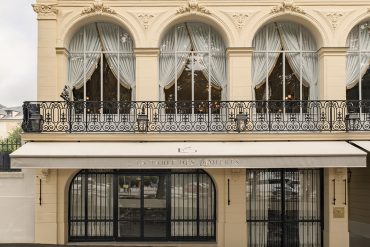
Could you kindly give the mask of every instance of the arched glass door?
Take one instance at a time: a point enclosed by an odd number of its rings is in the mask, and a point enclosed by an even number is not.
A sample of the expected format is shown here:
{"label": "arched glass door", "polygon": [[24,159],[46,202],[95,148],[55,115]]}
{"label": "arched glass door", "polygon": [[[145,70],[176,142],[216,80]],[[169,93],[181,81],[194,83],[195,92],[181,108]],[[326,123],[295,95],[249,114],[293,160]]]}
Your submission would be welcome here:
{"label": "arched glass door", "polygon": [[152,171],[132,170],[82,170],[72,181],[69,194],[69,241],[145,241],[149,240],[162,241],[170,240],[174,241],[178,240],[211,241],[215,240],[216,224],[216,218],[215,187],[211,178],[202,170],[157,170]]}

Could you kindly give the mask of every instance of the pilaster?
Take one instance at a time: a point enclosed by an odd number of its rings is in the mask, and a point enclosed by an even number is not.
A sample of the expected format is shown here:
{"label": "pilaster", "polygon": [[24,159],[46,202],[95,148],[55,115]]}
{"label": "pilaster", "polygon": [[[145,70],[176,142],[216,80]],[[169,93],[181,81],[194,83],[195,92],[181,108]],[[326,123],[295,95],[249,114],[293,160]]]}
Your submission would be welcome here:
{"label": "pilaster", "polygon": [[324,47],[319,50],[319,69],[320,73],[319,78],[319,100],[346,100],[346,88],[345,84],[346,72],[346,62],[347,48],[341,47]]}
{"label": "pilaster", "polygon": [[253,48],[247,47],[232,47],[227,49],[227,53],[228,61],[227,65],[228,81],[228,100],[234,101],[243,100],[252,100],[252,71],[252,60]]}
{"label": "pilaster", "polygon": [[51,4],[36,4],[32,5],[33,9],[37,13],[38,25],[38,47],[37,84],[37,100],[57,100],[57,84],[55,83],[57,80],[57,61],[55,49],[55,46],[57,38],[57,21],[58,9],[56,8],[56,4]]}
{"label": "pilaster", "polygon": [[135,48],[134,51],[136,58],[136,101],[159,101],[159,88],[158,84],[159,74],[159,49],[155,48]]}
{"label": "pilaster", "polygon": [[324,245],[326,247],[349,247],[348,213],[348,199],[347,168],[330,168],[326,169],[325,168],[324,177]]}

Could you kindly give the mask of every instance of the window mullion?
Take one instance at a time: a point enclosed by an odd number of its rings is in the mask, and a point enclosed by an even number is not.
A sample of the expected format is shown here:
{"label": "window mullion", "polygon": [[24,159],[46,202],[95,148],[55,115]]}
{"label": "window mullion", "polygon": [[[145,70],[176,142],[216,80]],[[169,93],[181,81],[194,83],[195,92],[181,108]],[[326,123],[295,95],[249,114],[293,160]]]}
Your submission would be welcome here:
{"label": "window mullion", "polygon": [[[117,50],[118,48],[117,57],[117,89],[117,102],[120,101],[121,97],[120,96],[120,52],[119,54],[120,48],[120,41],[119,43],[120,37],[120,30],[118,26],[117,29]],[[119,114],[119,106],[118,104],[117,110],[117,114]],[[108,55],[109,57],[109,54]]]}

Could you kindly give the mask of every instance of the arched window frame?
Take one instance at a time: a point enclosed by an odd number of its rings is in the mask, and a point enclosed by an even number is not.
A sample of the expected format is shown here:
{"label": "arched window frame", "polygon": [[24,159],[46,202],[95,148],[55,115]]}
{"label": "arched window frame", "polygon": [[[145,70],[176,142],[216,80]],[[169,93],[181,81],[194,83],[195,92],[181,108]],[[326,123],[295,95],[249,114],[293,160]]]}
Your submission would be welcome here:
{"label": "arched window frame", "polygon": [[[302,25],[291,22],[275,22],[273,23],[267,24],[258,31],[253,40],[253,44],[254,50],[252,60],[252,91],[253,99],[256,100],[256,89],[264,85],[265,89],[265,95],[264,100],[270,100],[270,95],[269,88],[270,90],[269,79],[270,73],[274,70],[277,61],[280,55],[283,55],[282,82],[283,92],[281,100],[308,100],[303,98],[303,87],[304,81],[303,61],[304,56],[315,60],[316,65],[311,66],[315,74],[314,78],[310,79],[314,82],[306,82],[309,86],[309,94],[308,99],[315,100],[318,98],[317,88],[318,80],[318,63],[317,44],[312,34],[304,27]],[[299,71],[296,76],[299,81],[300,93],[299,98],[291,98],[290,95],[286,94],[286,77],[285,72],[286,64],[289,59],[288,54],[299,54]],[[294,45],[300,47],[297,49],[286,49],[287,43],[289,42],[283,40],[287,35],[281,35],[282,29],[280,28],[282,24],[293,25],[299,27],[299,43]],[[274,44],[273,47],[269,47],[269,39],[270,29],[276,29],[277,35],[280,41]],[[260,67],[265,62],[263,74],[262,76],[256,74],[256,70],[258,63],[257,58],[259,56],[264,56],[265,61],[260,63]],[[304,31],[306,36],[310,38],[312,42],[309,46],[313,46],[316,48],[308,50],[303,49],[304,40],[303,35]],[[256,39],[259,35],[264,35],[265,40],[264,44],[257,45]],[[271,55],[276,62],[271,63],[271,68],[268,68],[270,57]],[[289,66],[294,72],[294,68],[289,64]],[[292,41],[291,46],[295,44]]]}
{"label": "arched window frame", "polygon": [[[208,57],[208,66],[207,68],[208,72],[206,76],[208,80],[208,101],[215,100],[211,98],[212,93],[211,90],[213,86],[219,86],[221,88],[222,92],[221,100],[226,100],[227,90],[226,48],[225,44],[220,35],[209,25],[197,22],[186,22],[177,25],[168,31],[161,43],[160,47],[159,90],[159,99],[164,102],[165,96],[164,90],[174,85],[175,91],[174,101],[178,101],[178,80],[182,73],[179,68],[178,63],[187,56],[186,60],[181,63],[185,63],[190,59],[192,67],[192,84],[191,101],[195,100],[194,84],[196,83],[194,79],[194,61],[199,55]],[[188,29],[188,25],[199,25],[208,28],[208,49],[199,49],[199,42],[195,42],[190,39],[190,45],[193,49],[192,51],[187,45],[185,49],[179,48],[178,34],[178,30],[184,24]],[[166,37],[174,32],[175,32],[173,41],[174,43],[172,51],[166,48]],[[217,55],[222,61],[221,71],[215,72],[213,67],[213,60]],[[212,39],[217,40],[219,46],[222,50],[218,52],[215,48],[215,44],[212,44]],[[166,56],[169,57],[173,56],[173,61],[166,64],[162,62]],[[169,65],[174,68],[174,72],[168,73],[168,69],[165,67]],[[213,82],[216,80],[220,81],[217,85]],[[162,76],[165,72],[167,70],[167,76]],[[189,34],[189,36],[195,35],[197,34]],[[217,79],[213,78],[217,77]]]}
{"label": "arched window frame", "polygon": [[[68,80],[62,94],[66,100],[74,100],[73,94],[73,90],[83,87],[83,101],[89,101],[90,99],[86,93],[87,83],[96,69],[100,62],[100,101],[104,101],[104,94],[103,59],[104,55],[112,72],[117,80],[117,88],[116,97],[111,101],[118,101],[122,98],[120,90],[121,86],[131,90],[131,100],[135,100],[135,58],[133,50],[134,43],[128,32],[116,24],[104,22],[96,22],[85,25],[76,32],[72,38],[69,45],[68,70]],[[108,37],[110,35],[117,35],[117,43],[111,41]],[[97,27],[94,34],[86,31],[93,26]],[[73,60],[82,60],[83,62],[73,64]],[[88,43],[87,37],[91,38]],[[76,49],[77,46],[84,47]],[[83,36],[79,40],[78,36]]]}
{"label": "arched window frame", "polygon": [[[346,42],[346,46],[349,47],[347,54],[346,65],[346,78],[347,100],[369,100],[370,90],[366,96],[364,91],[363,93],[364,81],[366,80],[365,75],[370,75],[370,21],[366,21],[357,25],[352,29],[348,35]],[[354,98],[349,95],[349,90],[356,90],[358,86],[358,92],[352,92],[358,95],[358,97]]]}
{"label": "arched window frame", "polygon": [[[75,175],[70,184],[68,198],[68,237],[70,241],[125,241],[129,240],[136,241],[144,240],[173,241],[216,241],[216,186],[211,176],[203,170],[199,169],[148,170],[102,170],[84,169]],[[119,200],[118,188],[120,176],[133,176],[140,177],[159,176],[165,176],[167,182],[165,182],[166,190],[167,227],[166,236],[156,237],[147,237],[143,236],[137,237],[122,238],[118,232],[118,223],[123,220],[118,214]],[[94,211],[98,203],[101,208],[103,203],[108,203],[111,207],[110,209],[98,210]],[[184,205],[185,192],[189,194],[189,199]],[[192,210],[185,207],[192,205]],[[141,222],[146,223],[142,216]],[[183,230],[178,230],[182,227],[187,227]],[[141,209],[145,203],[141,202]],[[144,187],[144,180],[141,186]],[[103,226],[104,229],[98,228]],[[103,195],[99,197],[96,195]]]}

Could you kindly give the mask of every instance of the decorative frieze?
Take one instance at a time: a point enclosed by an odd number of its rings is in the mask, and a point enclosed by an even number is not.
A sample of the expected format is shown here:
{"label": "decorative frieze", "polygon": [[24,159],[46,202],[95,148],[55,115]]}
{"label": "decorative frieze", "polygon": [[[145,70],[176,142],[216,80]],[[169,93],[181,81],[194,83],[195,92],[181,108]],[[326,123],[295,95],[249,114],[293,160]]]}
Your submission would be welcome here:
{"label": "decorative frieze", "polygon": [[284,0],[282,3],[272,8],[270,12],[272,14],[274,14],[282,12],[294,12],[302,14],[305,14],[305,11],[301,8],[295,5],[294,1],[292,0]]}
{"label": "decorative frieze", "polygon": [[32,7],[35,13],[37,13],[39,16],[44,17],[48,16],[51,17],[56,17],[56,16],[58,13],[58,9],[56,8],[56,4],[32,4]]}
{"label": "decorative frieze", "polygon": [[156,16],[154,14],[146,13],[138,13],[137,16],[141,22],[145,29],[148,29],[150,24],[151,24],[152,19]]}
{"label": "decorative frieze", "polygon": [[109,7],[105,6],[101,0],[96,0],[90,7],[83,9],[81,13],[82,15],[87,14],[116,14],[116,11],[112,9]]}
{"label": "decorative frieze", "polygon": [[210,11],[206,8],[198,3],[198,0],[188,0],[188,3],[184,6],[181,7],[176,10],[177,14],[190,13],[195,13],[210,14]]}

